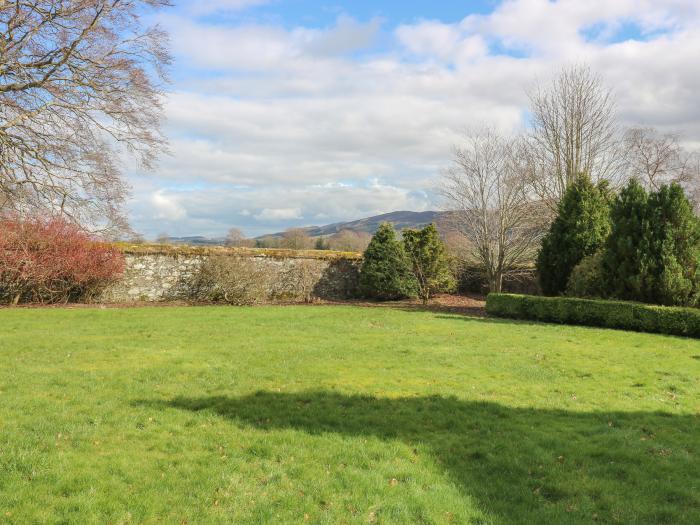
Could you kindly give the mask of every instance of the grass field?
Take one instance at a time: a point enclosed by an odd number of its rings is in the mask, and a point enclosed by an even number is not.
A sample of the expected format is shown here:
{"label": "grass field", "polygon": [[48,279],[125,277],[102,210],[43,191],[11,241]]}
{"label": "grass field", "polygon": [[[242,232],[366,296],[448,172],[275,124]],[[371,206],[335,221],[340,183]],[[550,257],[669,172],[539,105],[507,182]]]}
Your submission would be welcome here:
{"label": "grass field", "polygon": [[270,307],[244,308],[187,308],[0,310],[0,523],[260,523],[283,524],[324,523],[512,523],[535,524],[574,523],[700,524],[700,341],[636,333],[478,319],[443,313],[355,307]]}

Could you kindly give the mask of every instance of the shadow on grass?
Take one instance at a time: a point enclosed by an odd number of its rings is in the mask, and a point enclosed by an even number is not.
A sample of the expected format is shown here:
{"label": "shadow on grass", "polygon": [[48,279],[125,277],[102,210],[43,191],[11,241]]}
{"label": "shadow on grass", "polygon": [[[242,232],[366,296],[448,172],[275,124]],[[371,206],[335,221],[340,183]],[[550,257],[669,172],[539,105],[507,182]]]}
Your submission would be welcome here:
{"label": "shadow on grass", "polygon": [[650,412],[581,413],[561,410],[514,408],[486,402],[470,402],[444,397],[416,397],[392,399],[347,395],[322,390],[291,394],[262,392],[242,397],[177,398],[170,401],[139,401],[137,405],[214,413],[235,423],[263,430],[296,429],[313,435],[337,433],[349,436],[375,436],[382,439],[402,441],[411,446],[421,443],[429,447],[437,463],[498,523],[642,523],[657,524],[700,523],[700,417]]}

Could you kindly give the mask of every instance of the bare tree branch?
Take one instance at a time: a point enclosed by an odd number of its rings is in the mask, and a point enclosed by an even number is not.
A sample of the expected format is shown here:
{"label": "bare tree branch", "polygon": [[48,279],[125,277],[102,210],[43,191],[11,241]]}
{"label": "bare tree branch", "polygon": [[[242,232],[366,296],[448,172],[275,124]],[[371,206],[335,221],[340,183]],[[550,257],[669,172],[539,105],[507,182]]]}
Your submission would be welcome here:
{"label": "bare tree branch", "polygon": [[663,184],[679,183],[691,195],[697,192],[700,181],[700,163],[697,155],[684,150],[677,134],[662,134],[653,128],[645,127],[635,127],[627,130],[624,137],[626,174],[628,178],[634,177],[649,190],[658,190]]}
{"label": "bare tree branch", "polygon": [[504,277],[531,263],[543,234],[548,215],[542,204],[531,197],[521,152],[517,142],[503,138],[488,128],[467,136],[465,145],[454,149],[454,166],[444,174],[442,193],[455,230],[469,242],[474,263],[483,268],[491,291],[496,292],[501,290]]}
{"label": "bare tree branch", "polygon": [[118,158],[123,150],[129,153],[145,168],[152,168],[157,156],[166,146],[160,130],[162,85],[166,82],[165,69],[171,60],[166,49],[167,35],[157,27],[144,28],[139,17],[144,7],[156,8],[169,5],[169,0],[10,0],[0,2],[0,209],[12,208],[16,211],[53,210],[91,228],[123,226],[125,222],[120,209],[128,190],[120,174]]}
{"label": "bare tree branch", "polygon": [[540,85],[529,94],[532,118],[532,131],[526,139],[529,146],[526,150],[530,182],[539,197],[553,209],[578,174],[586,173],[595,181],[606,179],[614,184],[619,172],[619,144],[615,121],[615,103],[610,90],[605,87],[600,77],[593,73],[588,66],[578,65],[563,69],[550,85],[544,86]]}

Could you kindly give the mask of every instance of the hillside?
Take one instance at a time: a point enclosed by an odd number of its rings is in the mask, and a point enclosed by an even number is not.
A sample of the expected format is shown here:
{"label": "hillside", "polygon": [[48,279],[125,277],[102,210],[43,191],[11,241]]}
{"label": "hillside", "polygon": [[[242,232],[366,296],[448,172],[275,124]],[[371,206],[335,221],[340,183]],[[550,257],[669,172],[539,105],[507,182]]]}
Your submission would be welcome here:
{"label": "hillside", "polygon": [[[344,230],[374,234],[382,222],[391,222],[398,231],[407,228],[419,228],[434,222],[439,224],[446,216],[446,212],[426,211],[422,212],[402,211],[397,211],[347,222],[340,222],[322,226],[311,226],[303,228],[310,237],[316,237],[329,236]],[[172,244],[179,244],[195,246],[217,246],[225,243],[225,238],[209,238],[201,236],[188,236],[186,237],[169,237],[168,242]],[[255,239],[282,237],[284,231],[260,236]]]}
{"label": "hillside", "polygon": [[[432,222],[439,222],[444,216],[445,212],[427,211],[423,212],[397,211],[352,221],[335,223],[323,226],[313,226],[304,228],[310,237],[315,237],[332,235],[341,231],[346,230],[357,232],[364,232],[372,234],[376,231],[381,223],[386,222],[391,222],[398,231],[407,228],[417,228],[422,227]],[[260,237],[280,237],[284,232],[280,232]]]}

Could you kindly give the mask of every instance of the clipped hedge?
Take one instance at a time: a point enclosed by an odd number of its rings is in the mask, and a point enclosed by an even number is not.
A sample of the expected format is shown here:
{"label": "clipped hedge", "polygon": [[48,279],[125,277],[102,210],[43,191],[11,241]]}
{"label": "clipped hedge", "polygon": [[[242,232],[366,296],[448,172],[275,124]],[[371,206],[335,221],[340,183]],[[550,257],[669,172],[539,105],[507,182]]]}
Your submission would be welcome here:
{"label": "clipped hedge", "polygon": [[487,299],[486,308],[488,314],[492,316],[546,322],[592,326],[700,338],[700,309],[679,307],[668,307],[629,302],[561,297],[547,297],[507,294],[490,294]]}

